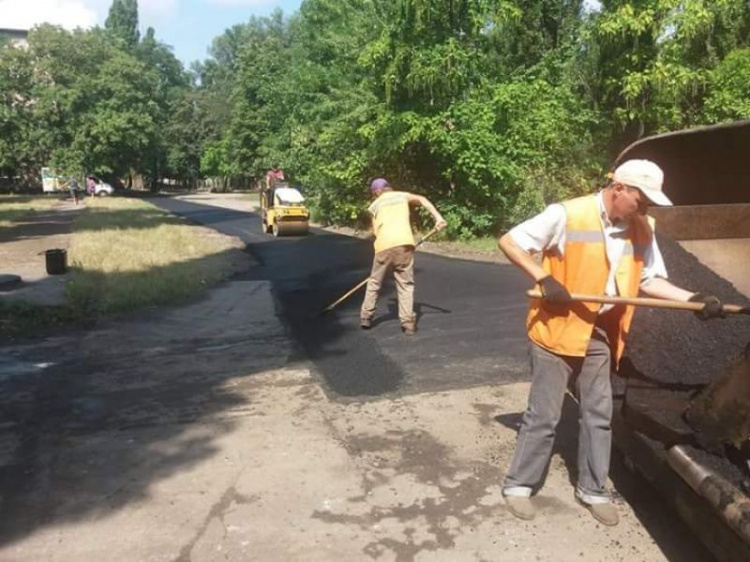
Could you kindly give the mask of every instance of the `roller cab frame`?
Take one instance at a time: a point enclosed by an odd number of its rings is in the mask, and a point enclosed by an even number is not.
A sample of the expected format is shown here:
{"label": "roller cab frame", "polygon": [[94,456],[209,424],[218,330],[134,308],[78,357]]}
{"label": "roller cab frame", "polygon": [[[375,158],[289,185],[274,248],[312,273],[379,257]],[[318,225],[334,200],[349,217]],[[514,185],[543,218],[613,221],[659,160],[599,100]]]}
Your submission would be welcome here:
{"label": "roller cab frame", "polygon": [[265,189],[261,192],[262,229],[264,233],[272,233],[275,237],[290,235],[303,235],[307,233],[309,228],[309,211],[301,194],[297,189],[289,187],[287,182],[277,182],[273,187]]}

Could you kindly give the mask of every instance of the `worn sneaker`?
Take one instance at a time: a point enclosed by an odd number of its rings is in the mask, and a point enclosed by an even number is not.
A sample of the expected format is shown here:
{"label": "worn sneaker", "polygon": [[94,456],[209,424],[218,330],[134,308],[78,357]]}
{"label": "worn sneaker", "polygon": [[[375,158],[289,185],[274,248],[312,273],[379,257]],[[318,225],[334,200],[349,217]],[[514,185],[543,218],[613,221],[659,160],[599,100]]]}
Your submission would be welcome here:
{"label": "worn sneaker", "polygon": [[361,318],[360,321],[360,328],[364,330],[369,330],[372,326],[372,320],[369,318]]}
{"label": "worn sneaker", "polygon": [[582,505],[587,508],[595,519],[606,526],[616,526],[619,522],[619,517],[616,508],[612,502],[600,503],[587,503],[577,496],[576,497],[577,501]]}
{"label": "worn sneaker", "polygon": [[516,517],[523,520],[532,520],[535,516],[535,509],[528,496],[511,496],[509,495],[504,497],[508,510]]}
{"label": "worn sneaker", "polygon": [[404,335],[410,336],[415,335],[416,331],[416,328],[414,324],[403,324],[401,328]]}

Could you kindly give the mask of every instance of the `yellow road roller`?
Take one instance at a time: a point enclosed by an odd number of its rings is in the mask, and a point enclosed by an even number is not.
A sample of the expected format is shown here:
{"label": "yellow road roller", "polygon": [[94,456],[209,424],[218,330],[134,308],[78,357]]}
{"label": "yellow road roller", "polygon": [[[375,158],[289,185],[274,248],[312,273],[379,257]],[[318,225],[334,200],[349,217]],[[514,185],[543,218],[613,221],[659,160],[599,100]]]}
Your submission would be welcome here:
{"label": "yellow road roller", "polygon": [[271,233],[275,236],[296,235],[303,235],[308,232],[309,218],[309,212],[304,202],[304,198],[298,190],[291,187],[285,182],[277,182],[271,189],[265,189],[261,194],[262,226],[264,233]]}

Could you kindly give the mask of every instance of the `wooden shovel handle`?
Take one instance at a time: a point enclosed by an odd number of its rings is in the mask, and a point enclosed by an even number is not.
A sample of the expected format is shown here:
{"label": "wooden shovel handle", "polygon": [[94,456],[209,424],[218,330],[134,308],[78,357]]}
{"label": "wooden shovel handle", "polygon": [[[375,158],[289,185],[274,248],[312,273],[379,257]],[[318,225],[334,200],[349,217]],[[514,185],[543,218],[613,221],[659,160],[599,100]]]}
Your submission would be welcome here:
{"label": "wooden shovel handle", "polygon": [[[571,298],[575,301],[608,304],[618,304],[649,307],[654,308],[662,308],[693,311],[697,311],[701,310],[706,306],[705,303],[677,301],[663,299],[634,297],[630,298],[624,297],[598,296],[593,295],[571,294]],[[726,313],[750,314],[750,308],[731,304],[724,304],[722,310]],[[541,292],[536,290],[528,290],[526,293],[529,298],[542,298]]]}
{"label": "wooden shovel handle", "polygon": [[429,238],[438,232],[438,229],[435,227],[426,234],[419,240],[417,242],[414,248],[418,247]]}

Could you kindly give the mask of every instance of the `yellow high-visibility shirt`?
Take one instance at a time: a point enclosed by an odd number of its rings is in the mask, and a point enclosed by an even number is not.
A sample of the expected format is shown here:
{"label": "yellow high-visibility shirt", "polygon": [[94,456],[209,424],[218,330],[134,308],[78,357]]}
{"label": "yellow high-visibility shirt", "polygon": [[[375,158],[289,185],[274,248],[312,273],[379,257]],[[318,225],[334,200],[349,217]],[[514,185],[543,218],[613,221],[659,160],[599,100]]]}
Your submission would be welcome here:
{"label": "yellow high-visibility shirt", "polygon": [[409,245],[414,247],[415,243],[410,223],[410,212],[407,192],[387,191],[381,194],[367,209],[373,218],[373,226],[375,237],[374,249],[376,253],[398,246]]}

